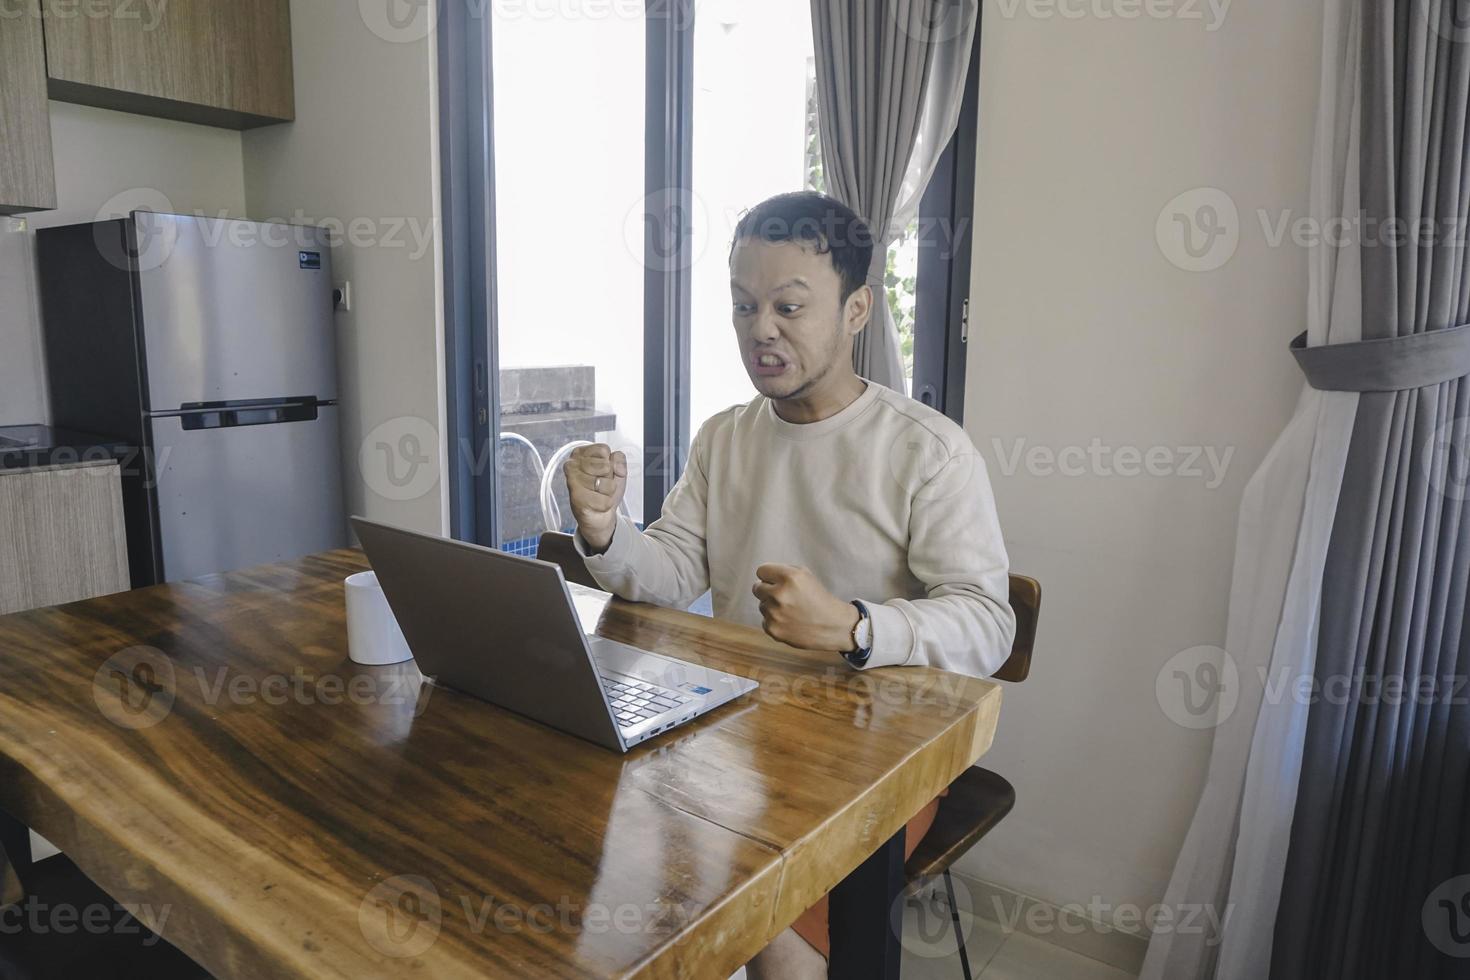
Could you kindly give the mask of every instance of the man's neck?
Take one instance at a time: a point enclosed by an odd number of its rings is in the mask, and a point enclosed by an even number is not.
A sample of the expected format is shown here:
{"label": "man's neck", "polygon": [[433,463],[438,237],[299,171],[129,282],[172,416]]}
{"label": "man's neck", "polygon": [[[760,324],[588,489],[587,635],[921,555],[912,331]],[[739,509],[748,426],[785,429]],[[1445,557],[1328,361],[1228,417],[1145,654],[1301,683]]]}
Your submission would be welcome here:
{"label": "man's neck", "polygon": [[850,370],[837,379],[825,379],[823,383],[810,390],[790,399],[772,400],[774,410],[782,420],[795,424],[807,424],[821,421],[837,414],[857,400],[866,391],[866,383]]}

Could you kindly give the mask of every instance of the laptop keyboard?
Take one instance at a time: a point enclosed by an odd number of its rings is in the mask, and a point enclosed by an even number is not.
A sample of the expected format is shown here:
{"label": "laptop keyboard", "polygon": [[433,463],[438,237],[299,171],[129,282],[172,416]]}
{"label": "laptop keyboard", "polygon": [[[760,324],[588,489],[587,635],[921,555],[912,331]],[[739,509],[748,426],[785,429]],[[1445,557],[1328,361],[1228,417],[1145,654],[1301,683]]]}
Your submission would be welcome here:
{"label": "laptop keyboard", "polygon": [[633,679],[614,675],[601,675],[601,681],[620,727],[631,727],[671,709],[691,702],[694,698],[674,691]]}

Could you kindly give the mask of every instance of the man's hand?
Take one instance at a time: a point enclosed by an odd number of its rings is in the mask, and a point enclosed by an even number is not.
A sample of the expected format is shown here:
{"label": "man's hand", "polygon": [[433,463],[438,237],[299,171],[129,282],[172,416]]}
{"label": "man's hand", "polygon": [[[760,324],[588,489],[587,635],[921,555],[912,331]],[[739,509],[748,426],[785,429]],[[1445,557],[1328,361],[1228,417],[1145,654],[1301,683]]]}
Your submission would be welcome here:
{"label": "man's hand", "polygon": [[759,601],[764,631],[774,639],[802,649],[844,652],[853,649],[852,634],[860,617],[857,607],[831,594],[810,570],[798,566],[767,564],[757,568],[758,581],[752,591]]}
{"label": "man's hand", "polygon": [[567,485],[571,507],[580,533],[594,553],[604,552],[610,546],[616,526],[618,509],[626,490],[628,468],[625,453],[612,451],[607,444],[595,444],[574,449],[563,470]]}

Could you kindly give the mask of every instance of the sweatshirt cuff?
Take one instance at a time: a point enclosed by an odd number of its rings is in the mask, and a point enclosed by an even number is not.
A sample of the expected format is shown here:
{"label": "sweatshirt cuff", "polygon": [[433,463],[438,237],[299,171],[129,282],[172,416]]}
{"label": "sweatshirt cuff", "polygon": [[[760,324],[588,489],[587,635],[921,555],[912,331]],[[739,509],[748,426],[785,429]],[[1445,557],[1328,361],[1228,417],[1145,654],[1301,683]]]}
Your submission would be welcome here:
{"label": "sweatshirt cuff", "polygon": [[889,666],[899,666],[907,664],[912,655],[914,646],[914,631],[906,615],[896,606],[865,601],[871,618],[873,646],[870,656],[861,669]]}
{"label": "sweatshirt cuff", "polygon": [[590,546],[579,530],[575,532],[573,540],[575,549],[583,558],[589,572],[595,574],[600,571],[611,571],[629,566],[635,546],[631,538],[640,532],[624,515],[619,514],[612,539],[607,550],[599,555],[590,555]]}

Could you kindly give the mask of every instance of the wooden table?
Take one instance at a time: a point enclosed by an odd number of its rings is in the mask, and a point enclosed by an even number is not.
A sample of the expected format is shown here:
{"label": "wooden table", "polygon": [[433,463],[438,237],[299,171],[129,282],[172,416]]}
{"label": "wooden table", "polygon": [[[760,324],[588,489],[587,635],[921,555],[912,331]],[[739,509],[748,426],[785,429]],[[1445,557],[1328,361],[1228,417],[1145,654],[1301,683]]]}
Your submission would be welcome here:
{"label": "wooden table", "polygon": [[918,667],[856,673],[829,656],[794,651],[753,630],[666,609],[614,601],[603,610],[599,634],[760,680],[759,692],[621,756],[449,690],[420,685],[413,667],[363,668],[347,661],[342,579],[367,565],[359,551],[342,552],[0,618],[0,807],[51,839],[116,900],[169,908],[162,935],[221,978],[248,977],[726,977],[833,886],[834,957],[859,955],[870,973],[897,952],[889,929],[878,965],[836,933],[862,889],[893,888],[894,844],[905,821],[990,747],[1002,693],[991,683]]}

